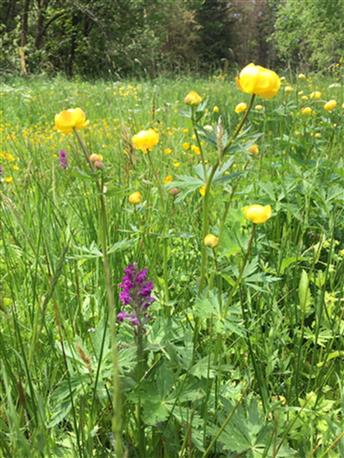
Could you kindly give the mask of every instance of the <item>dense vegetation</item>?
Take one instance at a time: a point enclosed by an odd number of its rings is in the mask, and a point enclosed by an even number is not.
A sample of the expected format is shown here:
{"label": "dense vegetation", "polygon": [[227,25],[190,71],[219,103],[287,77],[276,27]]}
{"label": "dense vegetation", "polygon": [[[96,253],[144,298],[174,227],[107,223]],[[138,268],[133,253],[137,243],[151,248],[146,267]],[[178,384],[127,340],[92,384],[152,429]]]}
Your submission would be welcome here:
{"label": "dense vegetation", "polygon": [[77,74],[90,77],[156,76],[168,72],[203,72],[216,68],[228,69],[227,67],[252,61],[270,66],[280,66],[325,72],[335,67],[344,57],[344,1],[337,0],[139,0],[0,0],[1,48],[0,66],[4,74],[23,73],[41,73],[54,74],[62,72],[69,76]]}
{"label": "dense vegetation", "polygon": [[[57,79],[13,80],[1,86],[0,221],[0,455],[6,457],[103,457],[112,456],[147,457],[302,457],[337,458],[344,455],[343,419],[344,341],[344,208],[343,85],[335,79],[303,76],[283,83],[278,95],[269,101],[244,94],[223,74],[207,79],[156,80],[152,82],[99,82],[95,84]],[[149,268],[141,276],[141,297],[154,299],[141,326],[123,316],[124,294],[129,287],[128,276],[119,288],[125,267],[135,262],[139,269]],[[51,41],[51,35],[70,25],[77,3],[55,12],[59,2],[49,2],[46,21],[60,14],[47,30],[42,51],[43,66],[49,63],[48,46],[55,45],[54,59],[62,56],[63,40]],[[82,107],[90,123],[82,118],[75,132],[64,136],[54,129],[54,115],[69,107]],[[150,143],[158,143],[146,154],[133,148],[133,134],[152,126]],[[261,225],[252,223],[243,207],[261,203],[268,211]],[[82,56],[95,57],[81,51],[84,44],[77,37],[76,68],[82,71]],[[193,108],[182,101],[191,88],[199,93],[189,95]],[[38,58],[35,51],[28,55],[28,65]],[[216,165],[211,187],[204,187]]]}

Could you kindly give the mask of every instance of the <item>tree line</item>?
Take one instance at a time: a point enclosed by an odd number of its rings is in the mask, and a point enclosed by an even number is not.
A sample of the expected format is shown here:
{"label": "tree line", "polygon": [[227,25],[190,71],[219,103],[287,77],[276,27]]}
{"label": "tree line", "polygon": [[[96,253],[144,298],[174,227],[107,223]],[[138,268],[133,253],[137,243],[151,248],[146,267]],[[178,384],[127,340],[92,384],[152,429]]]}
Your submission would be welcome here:
{"label": "tree line", "polygon": [[0,44],[1,48],[0,65],[4,74],[63,73],[70,77],[76,74],[89,77],[124,76],[148,76],[153,77],[166,72],[206,72],[220,68],[226,70],[229,66],[242,65],[251,61],[269,66],[287,66],[291,68],[304,68],[325,71],[344,59],[344,0],[76,0],[0,0]]}

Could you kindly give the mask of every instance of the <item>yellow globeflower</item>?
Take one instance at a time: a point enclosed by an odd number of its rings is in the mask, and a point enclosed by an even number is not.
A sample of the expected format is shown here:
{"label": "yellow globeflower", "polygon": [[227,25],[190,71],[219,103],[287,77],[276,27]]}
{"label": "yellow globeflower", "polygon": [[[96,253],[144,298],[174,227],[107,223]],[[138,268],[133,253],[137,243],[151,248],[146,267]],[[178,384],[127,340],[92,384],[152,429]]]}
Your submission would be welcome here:
{"label": "yellow globeflower", "polygon": [[336,100],[333,99],[325,103],[324,108],[327,111],[331,111],[335,109],[337,105],[337,104]]}
{"label": "yellow globeflower", "polygon": [[302,80],[306,80],[306,75],[305,75],[302,73],[301,73],[298,75],[298,79]]}
{"label": "yellow globeflower", "polygon": [[242,102],[242,103],[237,104],[234,111],[239,114],[240,113],[245,112],[247,109],[247,104]]}
{"label": "yellow globeflower", "polygon": [[132,193],[128,198],[129,203],[133,205],[137,205],[141,203],[142,201],[142,195],[139,191]]}
{"label": "yellow globeflower", "polygon": [[163,180],[163,184],[166,184],[164,185],[171,183],[173,181],[173,177],[170,175],[166,175],[168,176],[165,176]]}
{"label": "yellow globeflower", "polygon": [[292,87],[288,85],[288,86],[285,87],[284,91],[286,94],[290,94],[293,90],[293,89]]}
{"label": "yellow globeflower", "polygon": [[213,113],[219,113],[220,110],[218,106],[214,106],[213,109]]}
{"label": "yellow globeflower", "polygon": [[13,177],[11,176],[7,176],[4,178],[4,182],[7,184],[9,184],[13,183]]}
{"label": "yellow globeflower", "polygon": [[310,98],[306,95],[303,95],[301,98],[302,101],[306,101]]}
{"label": "yellow globeflower", "polygon": [[305,107],[301,109],[301,114],[305,116],[309,116],[313,114],[314,113],[311,107]]}
{"label": "yellow globeflower", "polygon": [[258,103],[255,107],[256,110],[259,111],[263,111],[264,110],[264,106],[259,104]]}
{"label": "yellow globeflower", "polygon": [[197,155],[200,155],[201,153],[201,151],[199,147],[195,145],[192,145],[191,147],[191,151]]}
{"label": "yellow globeflower", "polygon": [[259,154],[259,146],[256,144],[251,145],[248,149],[249,153],[253,154],[256,155],[254,154]]}
{"label": "yellow globeflower", "polygon": [[242,209],[243,212],[246,219],[256,224],[260,224],[264,223],[271,217],[272,213],[272,209],[270,205],[264,206],[263,206],[259,204],[252,204],[254,205],[247,206]]}
{"label": "yellow globeflower", "polygon": [[187,105],[197,106],[198,105],[202,102],[202,97],[195,91],[191,91],[185,96],[184,101]]}
{"label": "yellow globeflower", "polygon": [[207,234],[209,235],[206,235],[203,241],[204,245],[211,248],[215,248],[218,244],[219,242],[219,238],[216,236],[212,234]]}
{"label": "yellow globeflower", "polygon": [[55,127],[58,131],[62,133],[67,134],[71,133],[75,129],[81,129],[85,127],[90,123],[86,120],[86,116],[84,112],[80,108],[71,109],[65,110],[55,115]]}
{"label": "yellow globeflower", "polygon": [[133,147],[139,150],[140,150],[144,153],[146,153],[159,143],[159,133],[155,130],[151,128],[149,128],[149,129],[141,131],[132,137],[132,143]]}
{"label": "yellow globeflower", "polygon": [[319,91],[315,91],[311,93],[310,96],[311,99],[316,99],[316,100],[321,98],[321,92]]}
{"label": "yellow globeflower", "polygon": [[264,98],[271,98],[275,96],[278,92],[281,84],[279,76],[273,71],[252,63],[245,67],[241,71],[237,80],[237,84],[241,91],[250,94],[255,94]]}

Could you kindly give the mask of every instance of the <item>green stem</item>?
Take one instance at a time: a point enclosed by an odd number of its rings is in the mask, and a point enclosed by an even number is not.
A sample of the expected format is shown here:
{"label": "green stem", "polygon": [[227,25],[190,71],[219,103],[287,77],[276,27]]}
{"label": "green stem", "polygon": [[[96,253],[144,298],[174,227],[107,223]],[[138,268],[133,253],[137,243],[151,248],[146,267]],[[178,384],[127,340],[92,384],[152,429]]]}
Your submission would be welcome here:
{"label": "green stem", "polygon": [[194,116],[195,114],[195,110],[193,106],[191,109],[191,117],[193,129],[196,138],[198,149],[199,147],[200,152],[202,165],[204,177],[205,182],[207,178],[206,174],[205,159],[203,150],[201,142],[199,136],[197,128],[196,121]]}
{"label": "green stem", "polygon": [[[99,233],[102,251],[103,267],[105,278],[105,283],[107,295],[108,313],[110,328],[110,335],[112,360],[113,378],[113,388],[112,399],[113,407],[112,430],[115,441],[115,451],[116,457],[121,458],[123,455],[122,432],[122,411],[120,385],[120,377],[119,358],[116,337],[116,325],[115,306],[114,293],[112,283],[112,277],[108,254],[108,224],[105,197],[104,191],[103,174],[100,179],[95,175],[95,181],[98,191],[100,207],[100,216]],[[91,171],[94,172],[93,167],[89,159],[89,155],[85,145],[77,132],[74,128],[74,133]],[[100,359],[103,357],[100,354]]]}
{"label": "green stem", "polygon": [[[143,334],[144,330],[142,324],[139,324],[137,331],[137,385],[140,385],[144,376],[145,370],[145,360],[143,340]],[[137,413],[137,423],[138,437],[139,455],[143,458],[146,456],[145,433],[144,428],[144,424],[142,418],[142,410],[141,397],[139,392],[139,398],[136,411]]]}
{"label": "green stem", "polygon": [[[204,238],[207,234],[209,229],[209,194],[212,183],[216,172],[220,164],[221,158],[219,158],[213,166],[210,173],[206,183],[205,193],[204,197],[203,216],[202,245],[201,243],[201,264],[200,287],[200,291],[202,291],[204,287],[205,283],[206,270],[207,260],[207,252],[206,248],[203,243]],[[241,130],[244,125],[250,111],[252,109],[255,98],[254,93],[251,97],[250,103],[248,108],[236,129],[234,133],[227,144],[225,150],[227,150],[239,134]]]}

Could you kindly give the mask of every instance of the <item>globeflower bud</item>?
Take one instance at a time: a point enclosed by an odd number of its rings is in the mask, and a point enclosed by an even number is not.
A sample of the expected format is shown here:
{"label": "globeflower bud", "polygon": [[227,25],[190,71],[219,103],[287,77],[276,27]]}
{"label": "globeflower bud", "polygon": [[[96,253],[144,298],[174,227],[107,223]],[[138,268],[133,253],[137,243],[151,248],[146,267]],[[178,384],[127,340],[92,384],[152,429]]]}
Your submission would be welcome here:
{"label": "globeflower bud", "polygon": [[236,80],[238,86],[241,91],[250,94],[254,94],[268,99],[276,96],[279,90],[281,82],[279,77],[274,71],[270,70],[258,65],[251,63],[242,69],[239,76]]}
{"label": "globeflower bud", "polygon": [[302,107],[301,114],[305,116],[309,116],[313,114],[314,113],[311,107],[304,107],[303,109]]}
{"label": "globeflower bud", "polygon": [[234,111],[238,114],[246,111],[247,109],[247,104],[242,102],[242,103],[237,104]]}
{"label": "globeflower bud", "polygon": [[188,105],[195,106],[199,105],[202,101],[202,97],[195,91],[191,91],[185,96],[184,101],[184,103]]}
{"label": "globeflower bud", "polygon": [[284,90],[285,94],[290,94],[293,90],[294,89],[290,86],[286,86]]}
{"label": "globeflower bud", "polygon": [[259,154],[259,146],[256,144],[251,145],[248,149],[249,153],[253,154],[254,155]]}
{"label": "globeflower bud", "polygon": [[319,91],[315,91],[310,94],[310,98],[313,99],[317,100],[321,98],[321,92]]}
{"label": "globeflower bud", "polygon": [[257,204],[252,204],[254,205],[247,206],[242,209],[245,218],[255,224],[260,224],[264,223],[271,217],[272,213],[272,209],[270,205],[264,206]]}
{"label": "globeflower bud", "polygon": [[128,198],[129,203],[133,205],[137,205],[141,203],[142,201],[142,195],[139,191],[132,193]]}
{"label": "globeflower bud", "polygon": [[212,234],[209,234],[205,236],[204,241],[203,241],[205,246],[212,248],[216,248],[219,242],[219,238],[216,236]]}
{"label": "globeflower bud", "polygon": [[324,108],[325,110],[329,112],[335,109],[337,105],[337,104],[336,100],[333,99],[325,103]]}

